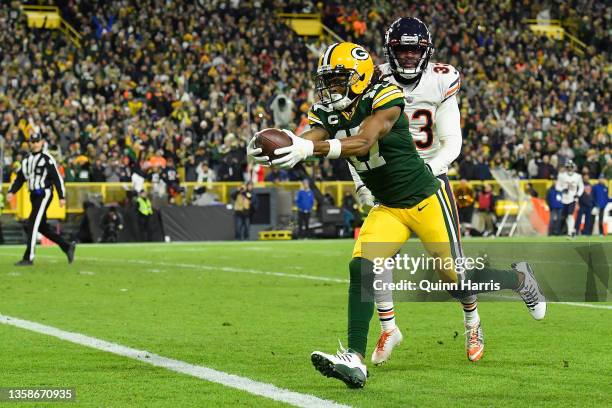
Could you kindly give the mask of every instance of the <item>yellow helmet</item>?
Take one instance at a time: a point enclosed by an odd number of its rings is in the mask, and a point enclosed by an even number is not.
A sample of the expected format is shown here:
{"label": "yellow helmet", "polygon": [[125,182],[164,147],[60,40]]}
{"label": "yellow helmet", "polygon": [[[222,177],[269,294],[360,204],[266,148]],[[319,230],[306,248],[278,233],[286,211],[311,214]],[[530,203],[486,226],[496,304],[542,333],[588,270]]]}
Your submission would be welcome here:
{"label": "yellow helmet", "polygon": [[316,89],[322,104],[329,105],[335,109],[342,110],[351,105],[358,96],[364,93],[369,86],[374,73],[374,64],[370,54],[361,46],[347,41],[330,45],[322,54],[319,59],[315,80]]}

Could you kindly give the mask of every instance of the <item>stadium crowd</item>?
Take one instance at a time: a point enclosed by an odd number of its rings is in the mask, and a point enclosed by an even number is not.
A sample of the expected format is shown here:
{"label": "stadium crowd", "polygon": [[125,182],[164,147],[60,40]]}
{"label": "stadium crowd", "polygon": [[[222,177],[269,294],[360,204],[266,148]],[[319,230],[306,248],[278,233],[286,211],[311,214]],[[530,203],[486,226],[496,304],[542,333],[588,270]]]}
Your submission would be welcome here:
{"label": "stadium crowd", "polygon": [[[0,56],[0,134],[5,137],[4,182],[20,163],[31,122],[42,129],[67,181],[129,181],[133,171],[151,176],[160,173],[169,161],[185,169],[183,181],[291,180],[298,177],[292,172],[274,170],[266,173],[247,164],[244,145],[253,133],[265,127],[287,127],[299,132],[306,125],[306,112],[314,97],[311,75],[316,66],[316,58],[309,48],[322,46],[316,42],[309,44],[276,18],[276,12],[323,12],[325,22],[344,38],[363,44],[383,63],[383,30],[400,14],[421,17],[431,28],[436,52],[433,59],[454,65],[463,73],[463,87],[460,97],[464,143],[463,153],[450,173],[454,178],[491,179],[490,169],[500,167],[515,170],[521,178],[553,178],[566,159],[573,159],[584,174],[612,178],[610,99],[609,31],[611,12],[604,2],[586,0],[537,2],[513,1],[492,2],[462,1],[453,7],[428,0],[406,7],[404,1],[357,1],[341,7],[332,2],[262,0],[250,2],[230,1],[71,1],[57,1],[63,15],[82,35],[79,50],[56,31],[27,28],[17,2],[0,10]],[[578,55],[566,44],[532,34],[522,20],[540,15],[560,19],[588,44],[584,57]],[[323,160],[314,169],[316,180],[350,179],[344,162]]]}

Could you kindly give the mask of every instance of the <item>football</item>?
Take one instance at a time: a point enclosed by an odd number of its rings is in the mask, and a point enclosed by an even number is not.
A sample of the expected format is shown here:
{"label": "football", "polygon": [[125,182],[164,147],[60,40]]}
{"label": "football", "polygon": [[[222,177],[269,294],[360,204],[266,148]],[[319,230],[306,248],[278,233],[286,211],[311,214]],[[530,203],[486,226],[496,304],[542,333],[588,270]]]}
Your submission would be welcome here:
{"label": "football", "polygon": [[270,161],[282,157],[274,154],[274,150],[284,147],[290,146],[293,144],[291,138],[282,130],[274,128],[266,128],[257,133],[254,147],[262,149],[262,155],[269,157]]}

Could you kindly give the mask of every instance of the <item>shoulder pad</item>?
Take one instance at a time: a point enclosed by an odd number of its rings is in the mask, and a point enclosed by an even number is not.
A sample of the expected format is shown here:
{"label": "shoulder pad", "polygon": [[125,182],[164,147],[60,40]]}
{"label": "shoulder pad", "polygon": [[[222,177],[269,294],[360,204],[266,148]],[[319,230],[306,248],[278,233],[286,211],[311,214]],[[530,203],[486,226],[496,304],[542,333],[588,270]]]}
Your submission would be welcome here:
{"label": "shoulder pad", "polygon": [[451,65],[447,64],[434,64],[431,68],[431,72],[436,75],[439,82],[439,87],[442,102],[443,101],[453,96],[460,90],[461,84],[461,77],[459,71]]}
{"label": "shoulder pad", "polygon": [[372,109],[376,109],[388,103],[397,99],[401,100],[403,102],[404,98],[404,94],[402,89],[395,85],[385,81],[382,81],[374,87],[372,92],[374,93],[372,105]]}

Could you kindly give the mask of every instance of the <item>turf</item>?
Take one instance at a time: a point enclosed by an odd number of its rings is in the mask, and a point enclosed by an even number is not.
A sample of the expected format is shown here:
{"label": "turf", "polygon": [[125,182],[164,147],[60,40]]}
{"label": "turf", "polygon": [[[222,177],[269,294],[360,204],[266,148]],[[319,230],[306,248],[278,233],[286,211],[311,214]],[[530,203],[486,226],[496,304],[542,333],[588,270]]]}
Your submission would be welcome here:
{"label": "turf", "polygon": [[[365,407],[380,406],[604,406],[612,390],[610,342],[612,310],[551,304],[545,321],[533,322],[521,302],[484,302],[479,306],[486,338],[485,358],[476,364],[469,363],[464,355],[461,311],[453,303],[402,303],[397,305],[398,320],[406,338],[389,363],[381,368],[372,367],[365,390],[349,390],[340,382],[320,376],[310,365],[309,355],[312,350],[335,351],[338,339],[345,340],[346,324],[347,263],[352,249],[352,241],[310,241],[302,242],[269,242],[121,245],[80,245],[74,265],[67,265],[63,254],[56,248],[40,248],[35,267],[20,269],[11,265],[21,255],[23,247],[0,247],[0,313],[76,332],[290,389],[346,404]],[[2,360],[0,386],[75,386],[80,406],[269,406],[281,404],[261,397],[13,327],[0,325]],[[374,346],[378,333],[378,323],[372,320],[369,349]],[[333,279],[329,280],[304,279],[303,275]]]}

